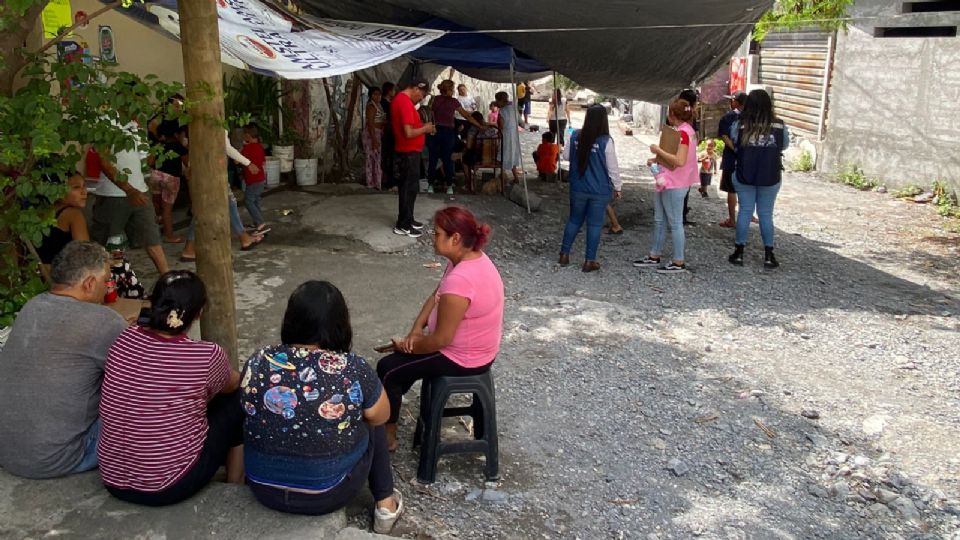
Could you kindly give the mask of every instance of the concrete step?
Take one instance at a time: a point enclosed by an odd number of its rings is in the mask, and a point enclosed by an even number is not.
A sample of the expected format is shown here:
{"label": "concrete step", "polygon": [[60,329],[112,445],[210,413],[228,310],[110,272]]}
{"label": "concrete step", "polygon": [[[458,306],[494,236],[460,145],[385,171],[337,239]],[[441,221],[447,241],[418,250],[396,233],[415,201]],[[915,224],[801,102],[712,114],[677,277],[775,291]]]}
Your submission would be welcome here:
{"label": "concrete step", "polygon": [[306,538],[349,540],[365,540],[385,537],[357,529],[346,529],[346,514],[342,511],[319,517],[284,514],[265,508],[256,501],[247,487],[215,482],[187,501],[173,506],[158,508],[136,506],[115,499],[102,487],[98,473],[94,472],[57,479],[40,481],[21,479],[0,471],[0,538],[115,539],[184,539],[203,538],[256,539],[260,540]]}

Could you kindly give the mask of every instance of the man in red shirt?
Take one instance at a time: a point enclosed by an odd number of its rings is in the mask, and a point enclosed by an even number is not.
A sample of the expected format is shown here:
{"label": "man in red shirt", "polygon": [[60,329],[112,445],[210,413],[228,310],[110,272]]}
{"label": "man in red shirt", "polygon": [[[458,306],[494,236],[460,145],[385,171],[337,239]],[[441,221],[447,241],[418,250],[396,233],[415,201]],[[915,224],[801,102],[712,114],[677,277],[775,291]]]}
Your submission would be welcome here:
{"label": "man in red shirt", "polygon": [[397,94],[390,104],[390,115],[395,141],[395,162],[398,173],[397,178],[398,184],[399,206],[397,222],[393,230],[395,234],[417,238],[422,236],[423,223],[414,220],[414,207],[419,188],[420,168],[421,156],[425,140],[425,133],[435,134],[433,122],[422,123],[414,104],[422,100],[428,89],[428,83],[420,77],[413,77],[403,90]]}

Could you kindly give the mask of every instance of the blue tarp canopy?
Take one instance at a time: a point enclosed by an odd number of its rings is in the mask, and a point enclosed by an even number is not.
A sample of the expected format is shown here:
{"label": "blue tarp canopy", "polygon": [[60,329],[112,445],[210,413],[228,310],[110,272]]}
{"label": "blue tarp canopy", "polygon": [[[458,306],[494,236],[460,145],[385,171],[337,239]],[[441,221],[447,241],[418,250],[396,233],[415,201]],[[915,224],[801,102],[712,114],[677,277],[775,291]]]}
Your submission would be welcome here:
{"label": "blue tarp canopy", "polygon": [[[548,72],[550,68],[517,50],[512,46],[488,35],[477,33],[448,33],[413,52],[411,56],[420,61],[434,63],[452,67],[464,73],[477,69],[510,70],[512,61],[514,71],[518,73],[530,74]],[[441,30],[448,32],[469,31],[470,29],[439,18],[434,18],[418,26],[422,28]]]}

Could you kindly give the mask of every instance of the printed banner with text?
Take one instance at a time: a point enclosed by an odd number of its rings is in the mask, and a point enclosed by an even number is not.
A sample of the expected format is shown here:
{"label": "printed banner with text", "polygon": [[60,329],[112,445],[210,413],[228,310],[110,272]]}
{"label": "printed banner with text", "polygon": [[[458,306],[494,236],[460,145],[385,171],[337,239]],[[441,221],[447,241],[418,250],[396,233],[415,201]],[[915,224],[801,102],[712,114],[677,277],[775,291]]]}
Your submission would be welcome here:
{"label": "printed banner with text", "polygon": [[[217,0],[221,48],[224,63],[266,74],[289,79],[313,79],[345,74],[380,64],[409,53],[443,35],[443,31],[348,22],[325,19],[310,19],[311,28],[300,31],[294,30],[293,23],[278,12],[256,0]],[[163,29],[179,38],[179,19],[174,2],[146,2],[145,9],[155,16]]]}

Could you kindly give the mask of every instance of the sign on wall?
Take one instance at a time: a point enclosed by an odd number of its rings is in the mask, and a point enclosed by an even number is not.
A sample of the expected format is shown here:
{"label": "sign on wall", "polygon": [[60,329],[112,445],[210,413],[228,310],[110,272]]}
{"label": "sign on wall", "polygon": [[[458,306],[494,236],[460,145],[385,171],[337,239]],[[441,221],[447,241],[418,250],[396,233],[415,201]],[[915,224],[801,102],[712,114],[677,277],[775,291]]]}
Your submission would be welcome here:
{"label": "sign on wall", "polygon": [[113,30],[111,26],[107,25],[103,25],[99,27],[98,38],[100,49],[100,57],[101,61],[114,64],[117,63],[116,48]]}
{"label": "sign on wall", "polygon": [[61,28],[69,27],[73,25],[72,9],[70,0],[51,0],[43,9],[41,17],[45,37],[51,38],[56,36]]}

